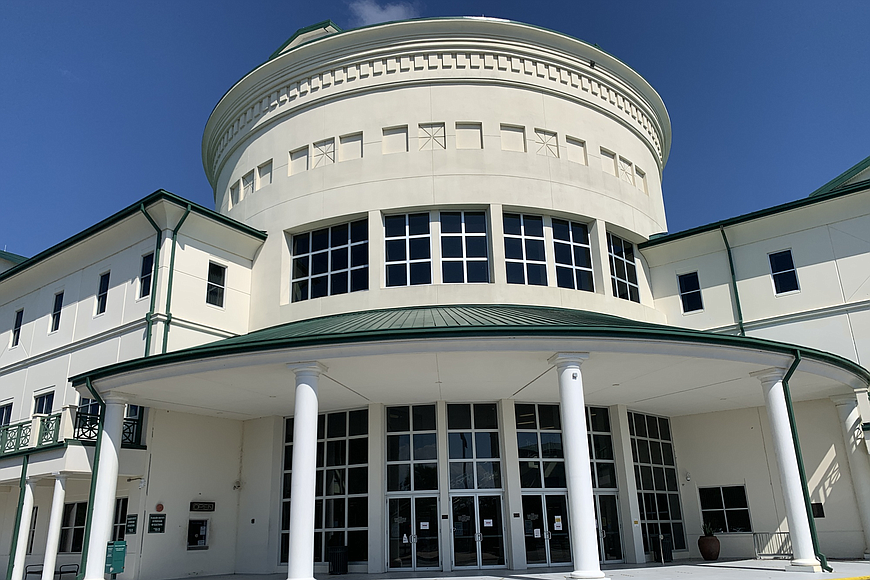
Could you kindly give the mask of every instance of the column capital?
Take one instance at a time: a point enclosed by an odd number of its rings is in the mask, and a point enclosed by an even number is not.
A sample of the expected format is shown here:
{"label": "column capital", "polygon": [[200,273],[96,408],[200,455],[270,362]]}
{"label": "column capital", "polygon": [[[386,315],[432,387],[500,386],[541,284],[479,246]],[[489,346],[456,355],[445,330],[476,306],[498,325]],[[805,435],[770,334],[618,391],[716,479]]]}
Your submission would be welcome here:
{"label": "column capital", "polygon": [[575,366],[580,367],[584,361],[589,358],[589,353],[577,352],[558,352],[549,358],[548,361],[550,364],[560,368],[574,365]]}
{"label": "column capital", "polygon": [[852,394],[853,395],[837,395],[830,397],[830,400],[837,406],[849,405],[854,407],[857,406],[857,399],[856,395]]}
{"label": "column capital", "polygon": [[67,474],[60,472],[52,472],[51,475],[55,480],[59,480],[65,482],[67,478]]}
{"label": "column capital", "polygon": [[327,372],[328,367],[317,361],[303,361],[305,362],[287,363],[287,368],[295,373],[297,376],[309,374],[319,375]]}
{"label": "column capital", "polygon": [[128,400],[127,396],[116,393],[110,392],[101,395],[106,404],[126,404]]}
{"label": "column capital", "polygon": [[761,385],[771,384],[782,380],[788,370],[782,367],[772,367],[749,373],[751,377],[758,379],[763,384]]}

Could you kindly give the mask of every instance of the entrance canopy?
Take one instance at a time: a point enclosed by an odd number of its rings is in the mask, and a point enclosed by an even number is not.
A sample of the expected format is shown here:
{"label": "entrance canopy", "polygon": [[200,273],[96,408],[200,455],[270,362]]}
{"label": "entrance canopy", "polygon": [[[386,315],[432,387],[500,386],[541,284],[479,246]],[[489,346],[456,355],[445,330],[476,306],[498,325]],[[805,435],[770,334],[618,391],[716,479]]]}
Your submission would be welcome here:
{"label": "entrance canopy", "polygon": [[802,361],[790,381],[793,400],[809,400],[849,393],[870,383],[870,373],[862,367],[837,355],[767,340],[680,329],[590,312],[533,306],[465,305],[403,308],[349,313],[290,323],[193,348],[108,366],[70,379],[81,390],[89,379],[100,393],[124,396],[129,403],[190,413],[245,419],[294,413],[294,377],[287,364],[314,360],[328,367],[319,384],[319,407],[323,411],[361,406],[369,403],[400,404],[436,401],[489,401],[507,398],[523,401],[559,401],[557,373],[548,359],[556,352],[590,353],[582,371],[587,404],[604,406],[622,403],[643,412],[673,416],[764,405],[761,385],[750,373],[773,367],[790,368],[799,351]]}

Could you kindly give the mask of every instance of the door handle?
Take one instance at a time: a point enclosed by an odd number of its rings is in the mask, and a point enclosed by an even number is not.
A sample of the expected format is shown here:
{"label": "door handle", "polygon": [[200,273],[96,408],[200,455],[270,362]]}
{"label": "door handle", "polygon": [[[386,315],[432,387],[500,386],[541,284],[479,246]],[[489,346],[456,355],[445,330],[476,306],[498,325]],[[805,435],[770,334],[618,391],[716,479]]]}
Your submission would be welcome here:
{"label": "door handle", "polygon": [[551,532],[547,531],[546,533],[545,531],[545,538],[546,540],[550,540],[552,539],[552,535]]}
{"label": "door handle", "polygon": [[418,543],[417,542],[417,536],[416,534],[412,534],[410,537],[410,540],[412,544]]}

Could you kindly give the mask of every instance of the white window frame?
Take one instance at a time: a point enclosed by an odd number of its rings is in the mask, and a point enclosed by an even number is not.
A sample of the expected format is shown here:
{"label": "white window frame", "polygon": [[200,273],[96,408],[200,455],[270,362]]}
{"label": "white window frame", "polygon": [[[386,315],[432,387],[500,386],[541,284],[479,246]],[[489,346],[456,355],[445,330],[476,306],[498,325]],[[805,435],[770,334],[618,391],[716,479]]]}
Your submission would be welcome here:
{"label": "white window frame", "polygon": [[[637,255],[634,244],[626,239],[611,232],[607,232],[608,256],[609,260],[613,296],[620,299],[624,299],[636,303],[640,303],[640,296],[639,279],[637,275]],[[617,256],[613,250],[613,238],[618,239],[623,249],[623,256]],[[630,262],[624,258],[624,249],[626,243],[630,244],[632,251],[633,261]],[[628,297],[623,297],[619,296],[618,287],[620,282],[624,284],[628,287]],[[623,279],[618,275],[616,265],[618,260],[624,265],[625,276]],[[631,290],[633,287],[637,293],[637,300],[631,299]],[[634,272],[635,282],[631,282],[629,272]]]}
{"label": "white window frame", "polygon": [[[54,404],[53,406],[55,391],[51,389],[34,393],[33,400],[33,410],[32,414],[49,415],[53,412]],[[49,400],[50,396],[50,408],[47,412],[44,408],[45,406],[44,401]],[[43,410],[39,411],[37,410],[40,405],[40,402],[43,402]]]}
{"label": "white window frame", "polygon": [[[471,210],[439,210],[438,215],[439,231],[440,265],[441,283],[451,283],[480,284],[492,282],[492,272],[490,240],[491,226],[487,209]],[[467,252],[467,243],[469,238],[484,238],[486,249],[486,257],[468,257]],[[463,282],[447,282],[444,278],[444,266],[449,263],[462,263]],[[445,239],[461,237],[462,257],[445,257],[443,244]],[[468,265],[472,263],[482,263],[486,264],[487,279],[483,281],[468,282]],[[483,214],[485,232],[467,232],[466,219],[468,213]],[[443,215],[460,213],[461,232],[444,232],[443,223]]]}
{"label": "white window frame", "polygon": [[[51,316],[49,322],[49,334],[51,334],[58,331],[60,327],[61,317],[63,306],[64,291],[60,290],[54,294]],[[58,298],[60,303],[58,305]]]}
{"label": "white window frame", "polygon": [[17,347],[20,343],[21,330],[23,326],[24,307],[15,311],[14,315],[12,332],[11,334],[10,349]]}
{"label": "white window frame", "polygon": [[[99,275],[98,283],[98,287],[96,295],[95,312],[95,317],[103,315],[107,311],[108,295],[111,285],[111,270],[107,270]],[[106,287],[105,291],[102,290],[103,280],[106,279]]]}
{"label": "white window frame", "polygon": [[[511,282],[508,278],[507,283],[521,285],[549,286],[549,282],[547,270],[546,229],[548,225],[545,216],[506,211],[503,214],[503,223],[509,216],[518,216],[520,220],[520,234],[513,234],[507,233],[506,228],[503,232],[505,248],[505,265],[507,274],[508,264],[520,264],[522,268],[523,282]],[[509,239],[520,239],[522,258],[507,258],[507,243]],[[529,265],[543,267],[543,284],[533,284],[529,282]],[[543,257],[539,260],[528,258],[528,242],[540,243],[543,249]],[[540,236],[527,233],[526,220],[541,219],[541,232]]]}
{"label": "white window frame", "polygon": [[[348,221],[290,235],[291,264],[290,269],[290,299],[293,303],[368,290],[369,286],[368,275],[370,265],[369,232],[368,217],[363,217]],[[326,277],[327,289],[325,294],[312,298],[312,281]],[[332,246],[332,229],[346,227],[348,231],[346,242]],[[326,230],[327,242],[325,248],[313,250],[312,243],[314,234]],[[333,269],[334,251],[347,250],[347,261],[345,267]],[[315,274],[312,267],[314,256],[326,255],[327,265],[326,270]],[[334,275],[347,273],[347,281],[343,292],[334,292]],[[364,221],[365,238],[353,241],[353,225]],[[296,253],[296,236],[308,236],[307,252]],[[364,247],[365,262],[354,265],[353,258],[354,248]],[[365,281],[365,287],[353,290],[353,278],[356,272],[363,272],[362,276]],[[296,276],[296,260],[305,260],[306,270],[304,275]],[[295,285],[305,283],[305,297],[295,298]]]}
{"label": "white window frame", "polygon": [[0,427],[8,425],[11,423],[11,419],[13,408],[14,400],[8,400],[6,401],[0,402]]}
{"label": "white window frame", "polygon": [[[796,265],[794,261],[794,254],[791,247],[767,253],[769,271],[771,276],[771,283],[774,294],[775,297],[786,296],[799,293],[801,289]],[[775,280],[776,275],[784,274],[789,272],[793,272],[795,281],[797,288],[793,290],[789,290],[782,292],[777,292]],[[784,270],[777,272],[773,272],[773,265],[771,261],[771,257],[777,254],[788,252],[792,264],[792,269]]]}
{"label": "white window frame", "polygon": [[[221,309],[225,308],[226,301],[227,279],[228,269],[227,265],[214,260],[209,260],[206,278],[206,305]],[[222,269],[223,275],[222,284],[218,284],[217,282],[212,282],[210,278],[210,272],[213,265]],[[210,297],[212,288],[220,289],[220,304],[216,304],[210,301]]]}
{"label": "white window frame", "polygon": [[242,176],[241,181],[241,199],[245,199],[249,195],[253,193],[255,185],[255,171],[251,170]]}
{"label": "white window frame", "polygon": [[[154,260],[155,256],[153,251],[143,254],[140,259],[139,290],[137,300],[143,299],[148,297],[151,295],[154,272]],[[151,258],[151,266],[146,273],[144,266],[145,266],[145,260],[150,256]]]}
{"label": "white window frame", "polygon": [[[553,229],[553,258],[555,269],[555,282],[557,287],[595,293],[594,268],[593,255],[591,243],[590,224],[574,220],[557,217],[551,217],[550,222]],[[556,249],[557,244],[568,245],[571,251],[571,264],[557,262]],[[555,233],[554,220],[568,223],[569,240],[560,239],[556,238]],[[571,269],[573,286],[569,288],[559,284],[559,269]],[[588,289],[578,287],[577,278],[577,272],[588,272],[591,277],[592,286]],[[586,252],[591,266],[587,267],[577,264],[576,254],[578,247]],[[575,239],[574,230],[574,225],[584,227],[586,231],[587,243]]]}
{"label": "white window frame", "polygon": [[[431,285],[433,281],[433,247],[432,243],[434,226],[431,212],[424,211],[404,214],[383,215],[384,223],[384,278],[383,283],[385,287],[399,287],[417,285]],[[400,236],[393,236],[387,237],[386,226],[386,221],[391,218],[395,218],[404,217],[404,234]],[[415,265],[428,264],[429,268],[429,281],[415,284],[411,283],[411,270]],[[411,259],[410,249],[413,240],[428,240],[428,257],[424,258]],[[404,260],[387,260],[387,245],[391,242],[396,242],[400,240],[404,241]],[[410,217],[425,214],[427,223],[427,232],[420,234],[410,234]],[[404,266],[405,284],[389,284],[390,281],[388,271],[392,269],[397,270],[399,265]]]}
{"label": "white window frame", "polygon": [[229,195],[228,206],[230,210],[241,202],[241,182],[238,178],[230,185],[229,190]]}
{"label": "white window frame", "polygon": [[[255,182],[255,190],[258,190],[266,186],[271,185],[273,178],[273,160],[269,159],[268,161],[263,163],[257,167]],[[268,182],[264,183],[264,171],[268,166]]]}
{"label": "white window frame", "polygon": [[[705,308],[704,305],[702,289],[700,283],[700,278],[698,270],[693,270],[680,273],[676,273],[678,295],[680,300],[681,311],[683,315],[692,315],[704,312]],[[690,275],[695,273],[698,283],[698,289],[683,293],[680,282],[681,277]],[[701,307],[698,309],[687,311],[683,300],[683,296],[687,295],[697,293],[701,303]]]}
{"label": "white window frame", "polygon": [[69,513],[69,517],[63,517],[61,524],[61,539],[58,550],[59,553],[81,553],[81,549],[75,552],[72,551],[75,530],[80,529],[83,536],[86,525],[84,521],[81,526],[75,524],[76,514],[81,509],[87,512],[88,502],[73,502],[65,503],[63,516],[67,516],[67,506],[73,506]]}

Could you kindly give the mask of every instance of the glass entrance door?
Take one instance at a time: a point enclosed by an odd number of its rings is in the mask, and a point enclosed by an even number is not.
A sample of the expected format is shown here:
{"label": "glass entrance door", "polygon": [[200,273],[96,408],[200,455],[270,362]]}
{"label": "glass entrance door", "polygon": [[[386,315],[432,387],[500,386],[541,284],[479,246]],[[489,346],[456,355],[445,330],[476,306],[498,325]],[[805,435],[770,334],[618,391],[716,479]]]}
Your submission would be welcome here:
{"label": "glass entrance door", "polygon": [[596,522],[599,539],[599,552],[601,561],[608,563],[624,561],[621,544],[621,535],[619,523],[617,494],[595,494]]}
{"label": "glass entrance door", "polygon": [[505,563],[503,518],[502,513],[502,497],[497,495],[452,496],[453,556],[453,567],[460,568],[502,567]]}
{"label": "glass entrance door", "polygon": [[437,570],[441,568],[439,548],[439,526],[440,520],[437,497],[392,497],[388,499],[388,568],[393,569],[420,570]]}
{"label": "glass entrance door", "polygon": [[530,495],[523,495],[524,532],[527,563],[531,565],[553,565],[571,563],[571,558],[567,514],[567,497],[563,494]]}

